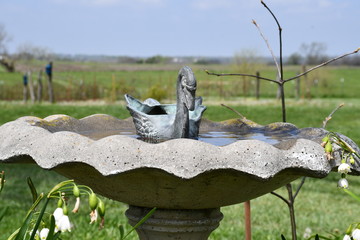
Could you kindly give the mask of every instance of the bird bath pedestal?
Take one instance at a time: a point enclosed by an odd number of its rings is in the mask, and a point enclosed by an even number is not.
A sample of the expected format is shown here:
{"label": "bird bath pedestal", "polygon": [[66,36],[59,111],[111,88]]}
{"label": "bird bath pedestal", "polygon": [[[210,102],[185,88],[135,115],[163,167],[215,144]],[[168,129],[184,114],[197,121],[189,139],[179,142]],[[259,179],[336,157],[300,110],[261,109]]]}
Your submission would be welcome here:
{"label": "bird bath pedestal", "polygon": [[[326,134],[326,130],[313,128],[299,129],[292,125],[279,123],[263,126],[245,123],[239,120],[233,120],[219,123],[203,120],[199,131],[229,131],[251,136],[260,134],[276,141],[272,144],[254,139],[237,141],[225,146],[215,146],[205,142],[189,139],[175,139],[156,144],[150,144],[129,136],[122,135],[134,131],[131,119],[121,120],[108,115],[97,114],[78,120],[65,115],[55,115],[42,119],[35,117],[24,117],[0,126],[0,161],[12,163],[35,163],[45,169],[51,169],[82,184],[90,186],[94,191],[109,198],[129,204],[129,210],[125,213],[131,225],[135,225],[153,207],[157,208],[153,216],[137,229],[140,239],[207,239],[210,233],[218,226],[221,219],[220,207],[240,203],[258,197],[274,190],[302,176],[317,177],[324,177],[340,163],[339,150],[335,151],[335,160],[328,161],[325,157],[324,150],[320,145],[321,138]],[[357,158],[351,173],[359,174],[359,163]],[[358,151],[358,147],[349,139],[343,138]]]}
{"label": "bird bath pedestal", "polygon": [[[216,208],[212,209],[197,209],[187,210],[183,209],[179,210],[171,209],[157,209],[150,219],[140,226],[136,230],[141,240],[150,240],[154,239],[161,240],[173,240],[177,239],[196,240],[206,240],[212,231],[216,229],[219,225],[219,223],[223,217],[222,213],[220,212],[220,208]],[[134,226],[152,209],[142,207],[130,206],[126,213],[126,215],[131,225]]]}

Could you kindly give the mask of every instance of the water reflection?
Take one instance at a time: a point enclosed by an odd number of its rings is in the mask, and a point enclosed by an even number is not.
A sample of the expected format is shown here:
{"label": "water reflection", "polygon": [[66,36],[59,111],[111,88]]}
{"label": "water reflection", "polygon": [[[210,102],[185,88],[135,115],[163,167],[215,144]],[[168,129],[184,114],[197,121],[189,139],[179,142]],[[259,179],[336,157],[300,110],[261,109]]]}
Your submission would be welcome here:
{"label": "water reflection", "polygon": [[[252,131],[245,134],[243,133],[240,134],[235,132],[213,131],[207,132],[200,132],[199,135],[198,140],[214,145],[219,146],[224,146],[235,142],[239,140],[258,140],[274,145],[279,143],[279,142],[293,138],[296,138],[296,133],[289,131],[276,131],[272,132],[260,131]],[[98,140],[105,137],[113,135],[121,135],[128,136],[134,138],[140,139],[138,135],[134,131],[130,130],[122,131],[117,131],[114,130],[110,131],[93,131],[81,132],[81,134],[90,138],[94,140]]]}

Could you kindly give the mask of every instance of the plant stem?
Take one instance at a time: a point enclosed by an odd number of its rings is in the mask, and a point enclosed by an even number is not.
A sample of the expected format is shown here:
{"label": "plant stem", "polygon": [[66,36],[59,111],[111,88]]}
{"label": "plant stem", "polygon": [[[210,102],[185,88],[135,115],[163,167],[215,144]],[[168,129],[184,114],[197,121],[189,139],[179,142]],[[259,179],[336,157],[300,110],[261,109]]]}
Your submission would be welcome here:
{"label": "plant stem", "polygon": [[282,121],[285,122],[286,122],[286,108],[285,99],[284,86],[283,82],[279,84],[280,92],[281,99],[282,109]]}
{"label": "plant stem", "polygon": [[292,187],[291,183],[288,183],[286,186],[286,187],[288,191],[288,195],[289,199],[287,202],[287,203],[289,210],[291,224],[292,234],[292,240],[297,240],[296,227],[295,213],[294,204],[294,197],[292,193]]}

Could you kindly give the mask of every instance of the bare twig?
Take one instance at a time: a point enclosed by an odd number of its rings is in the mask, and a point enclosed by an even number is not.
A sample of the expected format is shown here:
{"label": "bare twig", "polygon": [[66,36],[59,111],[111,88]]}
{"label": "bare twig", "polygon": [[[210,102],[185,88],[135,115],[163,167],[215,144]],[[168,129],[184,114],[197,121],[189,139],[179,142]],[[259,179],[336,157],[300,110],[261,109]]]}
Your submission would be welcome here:
{"label": "bare twig", "polygon": [[249,74],[235,73],[216,73],[210,72],[207,70],[204,71],[209,75],[220,76],[239,76],[252,77],[260,79],[267,81],[273,82],[279,84],[279,82],[275,80],[268,78],[261,77],[256,75]]}
{"label": "bare twig", "polygon": [[299,185],[297,189],[295,194],[294,194],[293,198],[295,201],[295,199],[300,191],[304,183],[305,183],[306,177],[303,177],[300,184]]}
{"label": "bare twig", "polygon": [[284,80],[284,82],[287,82],[295,79],[305,75],[306,74],[314,70],[329,64],[330,63],[345,57],[359,52],[360,48],[359,48],[354,51],[347,53],[344,54],[329,60],[314,67],[309,69],[306,71],[302,73],[297,75],[294,77]]}
{"label": "bare twig", "polygon": [[282,200],[288,205],[290,204],[289,201],[279,194],[278,194],[275,192],[271,192],[271,194],[281,199]]}
{"label": "bare twig", "polygon": [[269,12],[273,17],[276,22],[276,23],[278,27],[279,34],[280,56],[279,55],[280,61],[280,81],[284,80],[283,79],[283,68],[282,45],[282,28],[277,18],[273,12],[271,10],[264,2],[265,1],[261,0],[261,2],[263,5]]}
{"label": "bare twig", "polygon": [[257,28],[261,36],[265,42],[272,56],[276,66],[278,72],[279,78],[281,75],[281,73],[279,65],[275,55],[267,39],[263,33],[260,27],[255,20],[252,20],[253,23]]}
{"label": "bare twig", "polygon": [[[340,59],[348,56],[354,54],[358,53],[360,50],[360,48],[359,48],[354,51],[347,53],[344,54],[329,60],[314,67],[309,69],[308,70],[293,77],[284,80],[282,81],[287,82],[296,79],[305,75],[310,72],[315,70],[319,68],[329,64]],[[269,78],[259,77],[256,75],[249,74],[235,73],[214,73],[210,72],[207,70],[204,71],[209,75],[222,76],[244,76],[256,78],[258,77],[259,79],[268,81],[280,84],[278,80],[271,79]]]}
{"label": "bare twig", "polygon": [[332,115],[338,110],[345,105],[344,104],[343,102],[342,104],[341,104],[334,109],[325,119],[323,122],[322,128],[326,128],[327,122],[332,119]]}
{"label": "bare twig", "polygon": [[224,104],[221,104],[221,106],[225,107],[239,115],[241,119],[246,119],[241,113],[234,109]]}

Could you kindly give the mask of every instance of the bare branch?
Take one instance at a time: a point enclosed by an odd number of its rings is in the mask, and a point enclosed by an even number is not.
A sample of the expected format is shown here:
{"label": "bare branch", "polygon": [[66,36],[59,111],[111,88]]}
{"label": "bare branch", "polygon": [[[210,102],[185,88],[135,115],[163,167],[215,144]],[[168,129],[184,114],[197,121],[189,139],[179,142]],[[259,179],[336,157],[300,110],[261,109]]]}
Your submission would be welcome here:
{"label": "bare branch", "polygon": [[279,194],[278,194],[275,192],[271,192],[271,194],[279,198],[284,201],[288,206],[290,203],[289,201]]}
{"label": "bare branch", "polygon": [[204,71],[209,75],[220,76],[243,76],[256,78],[272,82],[279,84],[279,82],[275,80],[269,78],[265,78],[260,76],[250,74],[234,73],[214,73],[210,72],[207,70]]}
{"label": "bare branch", "polygon": [[265,3],[263,0],[261,0],[261,2],[263,5],[270,13],[273,17],[276,22],[277,26],[278,26],[279,36],[279,41],[280,57],[280,80],[282,83],[283,79],[283,55],[282,51],[283,53],[282,47],[283,49],[282,38],[282,28],[277,18],[273,12],[271,10]]}
{"label": "bare branch", "polygon": [[345,105],[344,104],[343,102],[342,104],[341,104],[334,109],[325,119],[323,122],[322,128],[325,128],[327,124],[328,121],[332,119],[332,115],[338,110]]}
{"label": "bare branch", "polygon": [[360,48],[359,48],[354,51],[347,53],[344,54],[329,60],[312,68],[311,68],[306,71],[302,73],[297,75],[294,77],[284,80],[284,82],[290,81],[305,75],[306,74],[314,70],[324,66],[330,63],[345,57],[359,52]]}
{"label": "bare branch", "polygon": [[265,3],[263,0],[261,0],[261,2],[263,5],[270,13],[273,17],[276,22],[277,25],[280,31],[282,30],[282,29],[278,20],[275,15],[271,10]]}
{"label": "bare branch", "polygon": [[225,107],[237,114],[239,115],[241,119],[245,119],[245,118],[241,113],[234,109],[224,104],[221,104],[221,106]]}
{"label": "bare branch", "polygon": [[303,177],[300,184],[297,189],[295,194],[294,194],[293,198],[295,201],[295,199],[300,191],[304,183],[305,183],[306,177]]}
{"label": "bare branch", "polygon": [[278,62],[274,53],[267,39],[264,35],[260,27],[255,20],[252,20],[253,23],[257,28],[261,36],[265,42],[272,56],[276,66],[278,72],[278,76],[281,77],[281,72]]}

